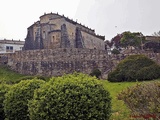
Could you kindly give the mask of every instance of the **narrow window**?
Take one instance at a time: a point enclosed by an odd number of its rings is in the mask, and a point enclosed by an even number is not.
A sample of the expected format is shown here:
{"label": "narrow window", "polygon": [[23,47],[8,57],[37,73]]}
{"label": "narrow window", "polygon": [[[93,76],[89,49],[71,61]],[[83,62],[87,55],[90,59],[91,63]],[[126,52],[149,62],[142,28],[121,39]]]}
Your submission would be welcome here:
{"label": "narrow window", "polygon": [[55,36],[52,36],[51,42],[53,43],[55,40]]}
{"label": "narrow window", "polygon": [[44,30],[43,32],[43,39],[47,38],[46,37],[46,34]]}

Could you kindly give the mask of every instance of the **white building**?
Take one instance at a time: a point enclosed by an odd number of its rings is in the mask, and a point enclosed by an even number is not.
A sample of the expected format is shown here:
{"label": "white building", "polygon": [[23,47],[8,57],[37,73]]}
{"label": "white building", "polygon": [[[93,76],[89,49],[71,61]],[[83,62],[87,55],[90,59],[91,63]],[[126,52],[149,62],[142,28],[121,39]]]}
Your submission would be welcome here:
{"label": "white building", "polygon": [[16,40],[12,40],[2,39],[4,40],[0,40],[0,54],[9,53],[14,53],[16,51],[22,50],[22,49],[24,45],[24,41]]}

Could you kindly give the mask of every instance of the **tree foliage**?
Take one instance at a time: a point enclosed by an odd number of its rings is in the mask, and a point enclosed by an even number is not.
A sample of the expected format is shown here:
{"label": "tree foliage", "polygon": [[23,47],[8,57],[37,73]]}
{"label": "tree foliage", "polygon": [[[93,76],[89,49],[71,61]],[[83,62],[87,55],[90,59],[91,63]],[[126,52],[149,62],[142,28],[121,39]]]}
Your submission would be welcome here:
{"label": "tree foliage", "polygon": [[159,42],[151,41],[144,44],[144,49],[149,49],[154,51],[152,52],[158,53],[156,52],[160,52],[160,43]]}
{"label": "tree foliage", "polygon": [[35,78],[36,79],[22,81],[17,84],[13,85],[6,94],[5,96],[4,105],[4,109],[6,117],[6,119],[11,120],[29,120],[28,111],[28,100],[32,99],[33,97],[34,90],[40,87],[40,85],[44,84],[44,82],[45,81],[39,80]]}
{"label": "tree foliage", "polygon": [[35,90],[33,99],[29,101],[29,107],[30,119],[33,120],[85,120],[105,120],[103,119],[108,120],[110,116],[111,112],[111,99],[109,95],[108,91],[106,91],[101,83],[94,77],[89,77],[88,75],[80,74],[75,73],[74,75],[66,75],[61,77],[53,78],[39,89]]}
{"label": "tree foliage", "polygon": [[155,32],[151,35],[156,36],[160,36],[160,31],[156,32]]}
{"label": "tree foliage", "polygon": [[138,32],[136,33],[132,33],[128,31],[129,32],[125,32],[124,31],[123,36],[120,41],[121,45],[126,48],[126,47],[131,46],[135,48],[140,48],[141,42],[144,41],[144,37],[142,37],[143,35],[142,34]]}
{"label": "tree foliage", "polygon": [[131,55],[120,62],[117,66],[114,71],[110,72],[108,75],[108,80],[114,82],[130,81],[134,81],[139,80],[139,81],[144,80],[150,80],[160,78],[160,66],[153,61],[147,57],[143,55]]}
{"label": "tree foliage", "polygon": [[110,52],[113,54],[117,54],[115,55],[120,54],[120,51],[118,49],[114,49]]}

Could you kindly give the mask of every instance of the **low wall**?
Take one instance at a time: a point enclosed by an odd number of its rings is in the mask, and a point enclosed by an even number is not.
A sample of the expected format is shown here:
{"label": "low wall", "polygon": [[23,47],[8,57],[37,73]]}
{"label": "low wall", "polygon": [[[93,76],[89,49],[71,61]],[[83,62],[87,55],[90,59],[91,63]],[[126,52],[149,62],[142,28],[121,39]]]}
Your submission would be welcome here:
{"label": "low wall", "polygon": [[65,48],[60,48],[56,49],[52,49],[46,50],[48,49],[40,50],[34,50],[22,51],[16,52],[13,54],[8,55],[8,64],[11,68],[13,70],[18,72],[22,74],[33,75],[55,76],[59,76],[64,74],[71,73],[76,72],[74,71],[90,74],[93,69],[97,68],[102,72],[102,76],[105,77],[110,70],[113,66],[113,65],[106,51],[101,50],[89,49],[79,49],[73,48],[75,49]]}
{"label": "low wall", "polygon": [[[136,54],[134,53],[127,54],[113,55],[108,55],[106,51],[93,49],[79,49],[73,48],[75,49],[67,48],[59,48],[57,49],[52,49],[46,50],[48,49],[40,50],[35,50],[21,51],[10,54],[7,54],[7,61],[12,70],[16,71],[19,73],[28,75],[32,75],[53,76],[62,76],[60,75],[76,72],[80,72],[88,74],[92,73],[91,72],[94,68],[98,68],[102,73],[102,78],[107,78],[107,74],[113,69],[114,69],[121,60],[130,55]],[[160,64],[160,53],[135,53],[138,54],[143,54],[147,56],[155,61],[159,64]],[[6,56],[4,60],[6,61]]]}

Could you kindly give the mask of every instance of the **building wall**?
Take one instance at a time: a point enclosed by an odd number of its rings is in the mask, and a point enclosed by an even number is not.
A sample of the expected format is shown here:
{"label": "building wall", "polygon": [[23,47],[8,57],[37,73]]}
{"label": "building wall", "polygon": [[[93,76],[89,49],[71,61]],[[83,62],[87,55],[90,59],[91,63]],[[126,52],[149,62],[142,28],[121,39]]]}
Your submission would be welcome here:
{"label": "building wall", "polygon": [[[0,53],[14,53],[16,51],[22,50],[23,46],[23,45],[9,44],[6,43],[2,44],[1,42],[0,47]],[[7,49],[8,48],[10,49]],[[12,50],[12,48],[13,48],[13,49]]]}
{"label": "building wall", "polygon": [[85,47],[90,49],[94,49],[105,50],[105,46],[104,41],[86,32],[82,31],[81,30],[84,41]]}
{"label": "building wall", "polygon": [[[95,31],[78,23],[63,16],[61,16],[57,14],[46,14],[40,17],[40,21],[38,21],[28,28],[29,33],[30,31],[30,37],[28,34],[26,39],[26,44],[29,44],[27,41],[33,41],[33,49],[37,49],[38,48],[34,46],[41,46],[39,45],[34,45],[36,44],[40,44],[40,43],[36,41],[40,41],[43,42],[43,47],[40,48],[49,49],[54,49],[54,47],[60,47],[64,45],[61,45],[62,41],[62,37],[63,37],[63,42],[65,38],[67,40],[65,41],[69,41],[69,46],[71,48],[75,48],[77,39],[76,34],[77,27],[81,33],[77,35],[80,35],[82,35],[82,40],[81,37],[78,37],[80,42],[82,41],[84,44],[85,48],[94,49],[94,48],[103,50],[105,49],[104,45],[104,41],[99,37],[96,36]],[[38,40],[37,33],[40,28],[40,35]],[[66,27],[63,31],[61,30],[63,25],[66,25]],[[25,47],[26,50],[30,50],[30,47]],[[60,36],[59,32],[61,32],[61,34]],[[62,36],[63,33],[65,36]],[[68,43],[68,42],[64,42],[64,43]],[[53,40],[54,39],[56,40]],[[54,41],[56,42],[53,42]]]}
{"label": "building wall", "polygon": [[49,43],[48,47],[49,49],[56,48],[60,48],[61,34],[61,32],[59,31],[55,32],[51,32],[49,35],[49,37],[48,41],[49,39]]}

